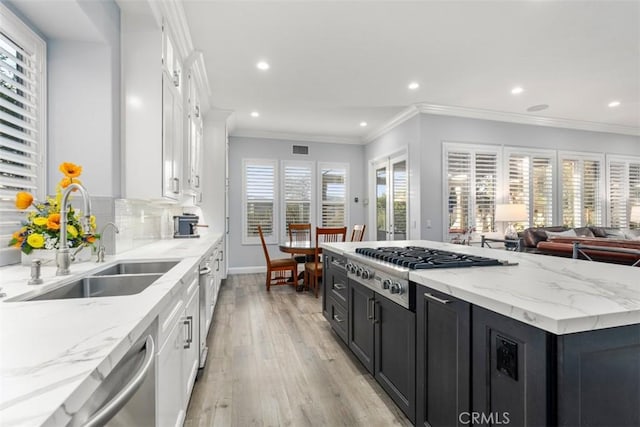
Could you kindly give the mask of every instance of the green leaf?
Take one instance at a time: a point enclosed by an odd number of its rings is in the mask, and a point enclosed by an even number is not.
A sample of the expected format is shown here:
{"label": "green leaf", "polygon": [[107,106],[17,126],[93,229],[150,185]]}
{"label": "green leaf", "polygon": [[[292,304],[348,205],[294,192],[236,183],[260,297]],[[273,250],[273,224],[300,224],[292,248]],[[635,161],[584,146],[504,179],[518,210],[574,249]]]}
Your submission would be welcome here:
{"label": "green leaf", "polygon": [[33,251],[33,249],[29,244],[25,244],[22,248],[22,252],[23,252],[28,255],[29,254]]}

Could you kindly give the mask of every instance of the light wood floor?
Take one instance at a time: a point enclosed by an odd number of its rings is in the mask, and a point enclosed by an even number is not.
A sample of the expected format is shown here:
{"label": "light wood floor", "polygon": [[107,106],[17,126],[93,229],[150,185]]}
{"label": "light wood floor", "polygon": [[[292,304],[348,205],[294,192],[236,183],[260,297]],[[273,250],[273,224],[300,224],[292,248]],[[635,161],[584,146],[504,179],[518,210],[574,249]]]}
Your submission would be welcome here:
{"label": "light wood floor", "polygon": [[316,299],[308,292],[296,293],[292,287],[276,286],[266,293],[263,274],[229,276],[222,287],[208,339],[209,353],[206,366],[198,375],[185,420],[185,427],[206,426],[388,426],[394,425],[411,426],[410,422],[334,334],[322,314],[321,298]]}

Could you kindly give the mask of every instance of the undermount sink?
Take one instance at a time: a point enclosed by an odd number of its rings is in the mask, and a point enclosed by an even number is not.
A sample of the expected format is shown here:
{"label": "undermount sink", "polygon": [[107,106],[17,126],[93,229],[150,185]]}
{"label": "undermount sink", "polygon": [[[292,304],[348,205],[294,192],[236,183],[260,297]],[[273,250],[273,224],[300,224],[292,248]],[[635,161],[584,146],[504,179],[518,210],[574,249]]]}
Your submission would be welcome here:
{"label": "undermount sink", "polygon": [[108,267],[96,273],[95,276],[109,276],[127,274],[147,274],[151,273],[156,274],[164,274],[176,265],[177,265],[179,261],[151,261],[139,262],[127,261],[125,262],[121,262]]}
{"label": "undermount sink", "polygon": [[121,296],[138,294],[155,282],[163,274],[137,274],[133,275],[125,274],[101,276],[92,276],[77,280],[45,293],[26,299],[30,301],[67,299]]}

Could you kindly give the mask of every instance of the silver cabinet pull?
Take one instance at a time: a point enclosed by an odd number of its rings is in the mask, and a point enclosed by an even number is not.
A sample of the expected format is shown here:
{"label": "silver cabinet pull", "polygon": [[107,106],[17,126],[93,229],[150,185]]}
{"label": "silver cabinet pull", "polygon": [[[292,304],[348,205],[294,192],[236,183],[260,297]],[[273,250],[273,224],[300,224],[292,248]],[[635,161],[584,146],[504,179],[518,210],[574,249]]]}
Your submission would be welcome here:
{"label": "silver cabinet pull", "polygon": [[447,304],[452,302],[452,301],[444,299],[439,298],[429,293],[425,293],[424,296],[425,297],[432,300],[443,304]]}
{"label": "silver cabinet pull", "polygon": [[198,188],[200,187],[200,177],[199,175],[195,175],[195,187]]}
{"label": "silver cabinet pull", "polygon": [[374,302],[374,298],[371,298],[371,297],[367,299],[367,319],[370,320],[374,320],[375,316],[374,309],[375,311]]}
{"label": "silver cabinet pull", "polygon": [[179,194],[179,178],[176,177],[172,178],[173,192],[173,193],[178,194]]}
{"label": "silver cabinet pull", "polygon": [[124,386],[121,391],[108,402],[100,409],[94,413],[92,417],[87,420],[83,427],[96,427],[105,425],[131,398],[144,381],[152,365],[155,353],[155,345],[152,336],[150,335],[146,337],[145,346],[145,357],[139,370],[132,377],[129,383]]}
{"label": "silver cabinet pull", "polygon": [[201,275],[206,275],[210,274],[212,270],[211,269],[210,267],[206,267],[206,268],[200,270],[199,273]]}
{"label": "silver cabinet pull", "polygon": [[334,313],[333,318],[337,323],[341,323],[345,320],[343,319],[338,315],[335,315]]}
{"label": "silver cabinet pull", "polygon": [[187,316],[186,320],[182,321],[184,322],[182,323],[188,327],[188,338],[187,338],[183,347],[185,349],[189,349],[193,340],[193,316]]}
{"label": "silver cabinet pull", "polygon": [[340,283],[335,283],[334,286],[335,289],[338,290],[343,290],[347,287],[344,284]]}

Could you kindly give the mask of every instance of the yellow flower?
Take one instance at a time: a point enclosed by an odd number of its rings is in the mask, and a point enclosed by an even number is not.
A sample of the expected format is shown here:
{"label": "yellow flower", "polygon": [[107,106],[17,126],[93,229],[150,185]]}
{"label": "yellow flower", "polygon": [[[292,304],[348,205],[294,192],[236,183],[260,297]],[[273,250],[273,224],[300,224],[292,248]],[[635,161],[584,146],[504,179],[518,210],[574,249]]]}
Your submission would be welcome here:
{"label": "yellow flower", "polygon": [[67,225],[67,232],[74,238],[76,238],[78,235],[78,231],[75,226],[71,225]]}
{"label": "yellow flower", "polygon": [[43,226],[47,224],[48,222],[48,218],[41,217],[37,217],[33,219],[34,224],[38,226]]}
{"label": "yellow flower", "polygon": [[30,193],[24,192],[18,192],[16,196],[15,206],[19,209],[25,209],[29,207],[32,203],[33,201],[33,197]]}
{"label": "yellow flower", "polygon": [[59,169],[66,177],[73,178],[79,177],[82,171],[82,167],[73,163],[67,162],[63,162],[62,164],[61,162]]}
{"label": "yellow flower", "polygon": [[[79,179],[75,179],[70,177],[64,177],[60,182],[60,187],[63,189],[67,187],[71,184],[74,183],[81,184],[81,182]],[[78,190],[76,189],[72,190],[74,191],[74,192]]]}
{"label": "yellow flower", "polygon": [[96,217],[93,215],[91,215],[90,218],[90,226],[92,230],[95,230],[97,228]]}
{"label": "yellow flower", "polygon": [[43,247],[44,243],[44,238],[41,234],[37,233],[33,233],[27,237],[27,243],[32,247],[36,249]]}

